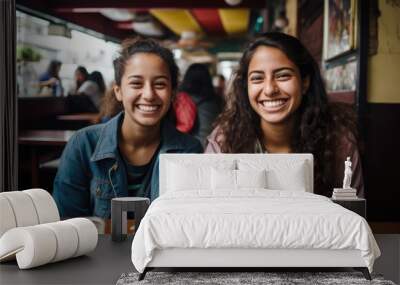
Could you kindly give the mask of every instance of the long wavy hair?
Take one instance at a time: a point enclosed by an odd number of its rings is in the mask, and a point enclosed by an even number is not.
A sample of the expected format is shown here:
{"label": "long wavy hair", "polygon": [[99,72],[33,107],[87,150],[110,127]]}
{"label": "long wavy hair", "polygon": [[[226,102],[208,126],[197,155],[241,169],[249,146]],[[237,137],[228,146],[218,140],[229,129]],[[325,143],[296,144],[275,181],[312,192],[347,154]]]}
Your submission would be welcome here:
{"label": "long wavy hair", "polygon": [[257,48],[261,46],[273,47],[280,50],[298,67],[302,80],[308,77],[310,81],[309,88],[302,98],[302,102],[296,112],[296,126],[292,135],[291,150],[295,153],[312,153],[314,157],[314,172],[315,182],[314,193],[330,196],[334,183],[335,163],[335,155],[342,136],[346,136],[349,141],[356,143],[357,134],[355,113],[349,105],[328,103],[327,95],[318,65],[300,41],[294,37],[281,33],[273,33],[267,33],[251,42],[246,48],[240,61],[239,67],[234,76],[232,90],[228,93],[227,104],[223,112],[219,117],[215,125],[218,126],[217,141],[223,153],[254,153],[258,142],[265,141],[261,129],[260,117],[251,107],[248,95],[248,70],[249,64]]}

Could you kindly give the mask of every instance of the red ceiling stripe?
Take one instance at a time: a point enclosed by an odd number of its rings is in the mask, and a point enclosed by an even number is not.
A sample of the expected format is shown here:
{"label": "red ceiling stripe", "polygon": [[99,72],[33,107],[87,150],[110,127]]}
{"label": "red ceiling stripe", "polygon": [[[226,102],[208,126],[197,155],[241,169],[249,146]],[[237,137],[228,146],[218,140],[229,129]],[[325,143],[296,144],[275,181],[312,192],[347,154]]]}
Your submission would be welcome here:
{"label": "red ceiling stripe", "polygon": [[200,25],[204,30],[204,31],[210,35],[224,35],[225,33],[219,14],[217,9],[192,9],[190,10],[192,14],[196,19]]}

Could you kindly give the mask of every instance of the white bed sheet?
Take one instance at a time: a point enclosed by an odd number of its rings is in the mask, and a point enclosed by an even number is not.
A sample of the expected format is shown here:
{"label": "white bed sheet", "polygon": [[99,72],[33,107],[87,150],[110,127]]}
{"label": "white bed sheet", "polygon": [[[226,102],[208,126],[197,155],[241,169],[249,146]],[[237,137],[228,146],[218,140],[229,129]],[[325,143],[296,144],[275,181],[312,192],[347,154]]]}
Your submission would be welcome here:
{"label": "white bed sheet", "polygon": [[380,251],[373,236],[368,224],[364,218],[334,203],[326,197],[305,192],[258,189],[243,189],[239,191],[225,191],[208,195],[203,192],[195,191],[173,192],[163,195],[154,201],[143,219],[132,243],[132,261],[136,269],[141,273],[152,259],[155,249],[178,248],[267,248],[280,249],[284,248],[295,249],[356,249],[360,251],[367,267],[371,273],[374,261],[380,255]]}

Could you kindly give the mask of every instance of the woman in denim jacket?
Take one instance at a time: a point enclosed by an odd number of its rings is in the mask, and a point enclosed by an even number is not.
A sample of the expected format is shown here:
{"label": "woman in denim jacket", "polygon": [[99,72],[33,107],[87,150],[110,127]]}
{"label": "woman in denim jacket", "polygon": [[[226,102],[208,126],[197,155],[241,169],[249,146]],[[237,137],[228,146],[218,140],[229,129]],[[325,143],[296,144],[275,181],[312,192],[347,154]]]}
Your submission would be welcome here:
{"label": "woman in denim jacket", "polygon": [[173,125],[167,118],[173,96],[177,86],[178,68],[170,51],[151,40],[141,40],[130,39],[123,42],[119,57],[114,60],[115,78],[114,91],[118,101],[122,103],[124,110],[105,124],[94,125],[80,130],[70,139],[63,153],[58,172],[55,179],[53,195],[61,215],[65,217],[88,216],[96,216],[107,219],[110,215],[111,199],[115,197],[134,196],[148,197],[152,200],[158,197],[159,191],[159,173],[158,166],[160,153],[202,153],[201,143],[188,135],[178,132]]}

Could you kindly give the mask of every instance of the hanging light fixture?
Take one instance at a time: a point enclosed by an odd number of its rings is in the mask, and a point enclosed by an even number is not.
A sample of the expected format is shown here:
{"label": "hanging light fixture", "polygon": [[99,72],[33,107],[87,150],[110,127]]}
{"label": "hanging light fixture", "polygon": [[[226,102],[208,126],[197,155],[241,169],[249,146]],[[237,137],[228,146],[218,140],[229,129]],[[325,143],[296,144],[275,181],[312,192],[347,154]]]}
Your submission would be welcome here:
{"label": "hanging light fixture", "polygon": [[129,11],[130,10],[123,9],[107,8],[105,9],[101,9],[100,13],[104,16],[114,21],[130,21],[134,19],[135,18],[135,14],[134,13]]}
{"label": "hanging light fixture", "polygon": [[225,1],[228,5],[233,6],[239,5],[242,1],[243,0],[225,0]]}
{"label": "hanging light fixture", "polygon": [[157,23],[153,21],[147,21],[145,22],[133,22],[132,25],[133,30],[140,34],[147,36],[149,36],[160,37],[164,35],[164,32],[161,26]]}

